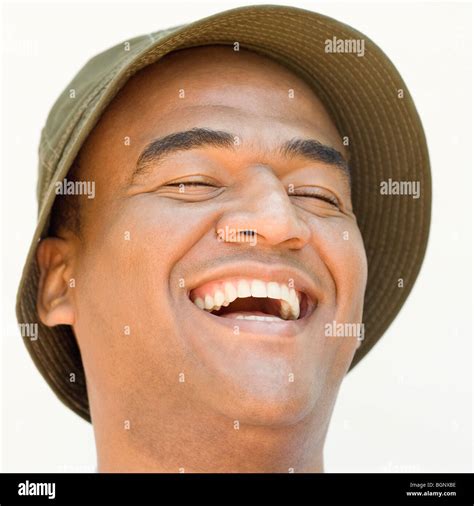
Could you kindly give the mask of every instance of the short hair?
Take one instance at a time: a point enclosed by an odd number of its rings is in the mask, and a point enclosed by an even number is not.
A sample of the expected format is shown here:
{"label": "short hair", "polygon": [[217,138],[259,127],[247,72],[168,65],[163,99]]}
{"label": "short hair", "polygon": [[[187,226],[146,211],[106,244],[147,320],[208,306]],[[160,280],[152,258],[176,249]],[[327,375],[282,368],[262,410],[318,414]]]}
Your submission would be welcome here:
{"label": "short hair", "polygon": [[[52,209],[48,235],[53,236],[60,236],[61,232],[66,230],[72,232],[79,237],[81,236],[81,208],[79,195],[75,194],[69,195],[57,194]],[[77,181],[78,176],[80,169],[80,154],[78,154],[75,159],[67,175],[68,181]]]}

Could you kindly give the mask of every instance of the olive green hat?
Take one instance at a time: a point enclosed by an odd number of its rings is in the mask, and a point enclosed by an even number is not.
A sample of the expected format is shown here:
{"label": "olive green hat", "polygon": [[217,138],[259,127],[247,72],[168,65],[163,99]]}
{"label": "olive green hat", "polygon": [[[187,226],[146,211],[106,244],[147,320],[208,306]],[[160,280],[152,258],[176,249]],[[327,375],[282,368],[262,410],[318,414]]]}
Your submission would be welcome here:
{"label": "olive green hat", "polygon": [[[80,353],[72,328],[68,326],[47,327],[40,322],[36,308],[39,272],[35,254],[38,241],[47,235],[55,192],[55,183],[64,179],[81,147],[112,99],[135,73],[175,50],[213,44],[238,45],[275,59],[303,78],[325,105],[350,150],[353,203],[367,253],[369,270],[364,310],[365,337],[353,360],[352,367],[364,357],[393,321],[411,290],[420,269],[428,240],[431,203],[431,181],[427,146],[421,122],[406,86],[395,67],[379,47],[361,33],[342,23],[314,12],[284,6],[258,5],[229,10],[192,23],[130,39],[95,56],[81,69],[54,104],[42,133],[39,149],[39,175],[37,192],[39,205],[38,223],[27,258],[17,296],[17,316],[20,324],[38,323],[38,339],[23,338],[38,369],[60,399],[84,419],[90,420],[86,381]],[[418,193],[409,192],[409,183],[418,184]]]}

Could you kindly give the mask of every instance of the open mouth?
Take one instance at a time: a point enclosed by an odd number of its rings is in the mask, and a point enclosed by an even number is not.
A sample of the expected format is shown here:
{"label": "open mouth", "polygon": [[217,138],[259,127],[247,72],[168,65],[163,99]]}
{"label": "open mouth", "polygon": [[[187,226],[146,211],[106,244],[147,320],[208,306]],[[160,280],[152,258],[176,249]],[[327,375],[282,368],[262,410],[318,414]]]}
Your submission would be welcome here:
{"label": "open mouth", "polygon": [[279,322],[302,319],[310,315],[316,307],[316,301],[311,300],[307,294],[294,288],[290,288],[285,284],[277,282],[269,282],[257,279],[241,278],[232,278],[223,280],[210,282],[192,290],[189,295],[193,303],[201,309],[219,317],[227,318],[273,322]]}

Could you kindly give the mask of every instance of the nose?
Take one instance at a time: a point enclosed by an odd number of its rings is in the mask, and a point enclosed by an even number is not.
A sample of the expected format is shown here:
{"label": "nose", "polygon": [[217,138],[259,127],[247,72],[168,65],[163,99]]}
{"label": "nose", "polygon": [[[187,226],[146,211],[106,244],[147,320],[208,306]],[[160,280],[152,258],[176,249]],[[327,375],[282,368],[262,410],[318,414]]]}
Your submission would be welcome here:
{"label": "nose", "polygon": [[242,240],[248,242],[248,236],[256,236],[258,244],[265,244],[270,246],[283,245],[291,249],[300,249],[310,240],[311,230],[307,223],[298,215],[294,205],[288,195],[286,188],[270,168],[264,167],[253,168],[251,177],[236,190],[235,199],[231,207],[222,215],[217,224],[217,231],[222,230],[240,231],[240,234],[233,234],[237,239],[231,242],[239,242],[238,238],[243,236]]}

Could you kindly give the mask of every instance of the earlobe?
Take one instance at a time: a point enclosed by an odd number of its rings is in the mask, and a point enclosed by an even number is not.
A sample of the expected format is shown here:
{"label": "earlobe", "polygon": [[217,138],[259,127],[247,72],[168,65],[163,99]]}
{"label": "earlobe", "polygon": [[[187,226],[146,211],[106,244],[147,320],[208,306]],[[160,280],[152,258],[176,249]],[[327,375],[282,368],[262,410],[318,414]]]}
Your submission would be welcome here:
{"label": "earlobe", "polygon": [[71,325],[75,323],[75,313],[71,288],[69,282],[71,278],[70,251],[71,246],[69,242],[63,239],[55,237],[49,237],[42,240],[38,246],[36,254],[40,271],[40,275],[37,299],[37,310],[40,318],[43,323],[48,326],[53,326],[61,324]]}

